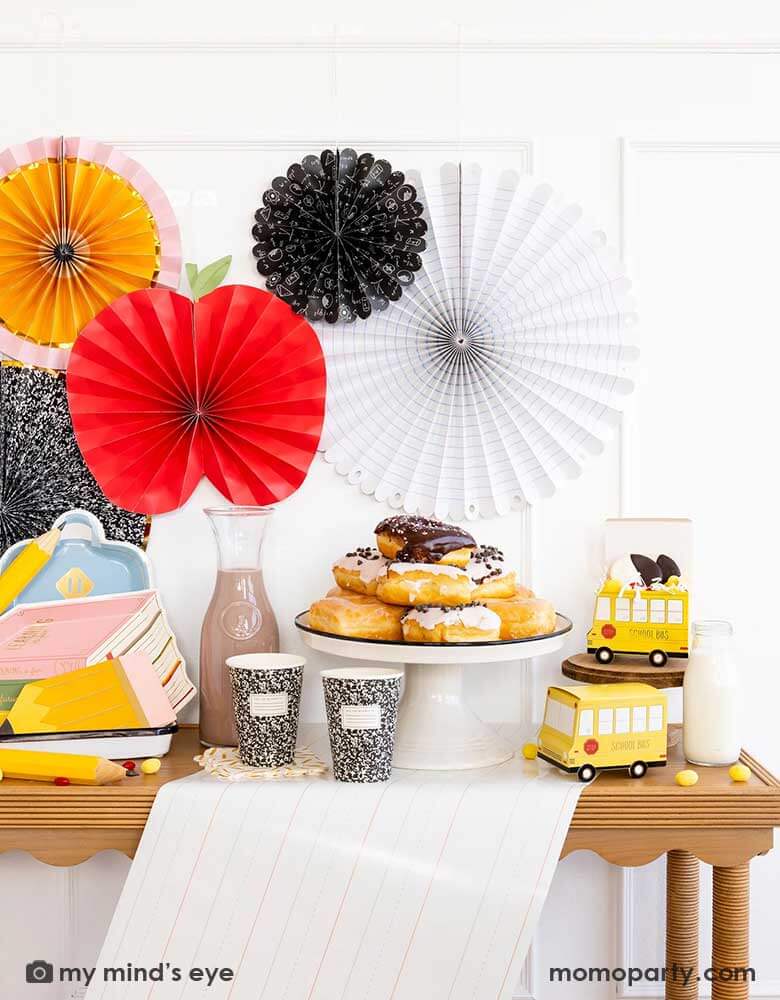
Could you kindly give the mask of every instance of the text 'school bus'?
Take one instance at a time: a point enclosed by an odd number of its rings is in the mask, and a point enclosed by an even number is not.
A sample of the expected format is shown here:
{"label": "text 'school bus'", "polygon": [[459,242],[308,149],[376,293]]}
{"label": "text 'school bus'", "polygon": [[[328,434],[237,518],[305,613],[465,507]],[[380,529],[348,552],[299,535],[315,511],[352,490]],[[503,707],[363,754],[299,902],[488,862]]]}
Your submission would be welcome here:
{"label": "text 'school bus'", "polygon": [[631,778],[642,778],[650,766],[665,766],[667,762],[667,707],[665,694],[649,685],[638,683],[615,683],[615,684],[549,687],[543,723],[538,736],[538,756],[564,771],[577,774],[581,781],[590,782],[599,770],[627,768]]}
{"label": "text 'school bus'", "polygon": [[688,657],[688,592],[682,589],[656,590],[645,589],[616,591],[607,589],[609,583],[597,594],[593,625],[588,634],[588,652],[594,654],[599,663],[609,664],[616,653],[635,654],[646,654],[652,666],[663,667],[669,657]]}

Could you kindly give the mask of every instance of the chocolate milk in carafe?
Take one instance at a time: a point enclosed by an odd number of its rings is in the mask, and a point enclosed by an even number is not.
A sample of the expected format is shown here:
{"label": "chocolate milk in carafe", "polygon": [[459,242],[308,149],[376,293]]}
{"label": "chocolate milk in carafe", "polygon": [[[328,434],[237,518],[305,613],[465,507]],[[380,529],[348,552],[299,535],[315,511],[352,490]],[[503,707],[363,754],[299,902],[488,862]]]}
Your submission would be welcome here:
{"label": "chocolate milk in carafe", "polygon": [[265,530],[274,508],[237,506],[205,509],[216,539],[218,550],[218,568],[214,591],[203,621],[200,652],[200,742],[207,746],[236,746],[237,736],[233,714],[231,684],[226,664],[227,657],[248,653],[279,652],[278,626],[263,583],[262,551]]}

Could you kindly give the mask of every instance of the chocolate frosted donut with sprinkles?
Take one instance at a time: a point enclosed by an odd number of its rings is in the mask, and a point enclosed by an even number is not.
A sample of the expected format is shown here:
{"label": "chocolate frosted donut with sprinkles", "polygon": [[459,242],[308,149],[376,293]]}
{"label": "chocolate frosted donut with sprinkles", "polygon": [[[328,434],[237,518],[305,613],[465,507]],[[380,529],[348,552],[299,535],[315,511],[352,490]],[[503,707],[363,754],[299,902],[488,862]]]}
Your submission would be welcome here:
{"label": "chocolate frosted donut with sprinkles", "polygon": [[380,522],[375,529],[378,547],[382,554],[389,559],[401,562],[428,563],[440,563],[464,568],[478,544],[470,534],[457,526],[415,515],[396,515]]}

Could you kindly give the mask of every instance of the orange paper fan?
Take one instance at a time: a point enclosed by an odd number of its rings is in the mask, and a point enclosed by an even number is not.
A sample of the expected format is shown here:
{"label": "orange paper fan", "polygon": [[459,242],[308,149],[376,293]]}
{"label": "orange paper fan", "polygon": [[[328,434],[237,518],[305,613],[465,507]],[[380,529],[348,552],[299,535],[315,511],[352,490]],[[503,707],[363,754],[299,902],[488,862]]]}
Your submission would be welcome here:
{"label": "orange paper fan", "polygon": [[90,322],[76,341],[69,366],[67,388],[74,429],[84,459],[107,497],[129,510],[163,514],[184,504],[204,474],[230,502],[266,506],[291,494],[302,484],[319,443],[325,404],[325,365],[318,337],[310,325],[274,295],[248,286],[225,286],[193,303],[179,294],[158,288],[125,295]]}
{"label": "orange paper fan", "polygon": [[65,369],[73,342],[85,324],[114,299],[130,291],[156,285],[177,287],[181,261],[178,227],[167,197],[145,170],[114,147],[79,138],[61,139],[47,138],[0,152],[0,350],[17,360],[55,369]]}

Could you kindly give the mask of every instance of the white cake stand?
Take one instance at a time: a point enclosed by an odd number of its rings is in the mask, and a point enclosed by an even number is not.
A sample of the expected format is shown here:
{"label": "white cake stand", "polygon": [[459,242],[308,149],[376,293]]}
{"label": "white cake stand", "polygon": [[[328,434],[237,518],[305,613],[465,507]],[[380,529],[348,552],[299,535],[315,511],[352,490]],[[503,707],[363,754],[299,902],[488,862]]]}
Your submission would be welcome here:
{"label": "white cake stand", "polygon": [[463,700],[464,666],[470,665],[524,660],[560,649],[573,624],[564,615],[556,615],[556,631],[544,636],[518,640],[454,644],[396,643],[379,640],[353,639],[311,629],[307,611],[296,616],[295,622],[307,644],[317,651],[352,659],[405,665],[405,685],[399,712],[393,763],[396,768],[438,770],[468,769],[494,765],[508,760],[516,749],[476,716]]}

